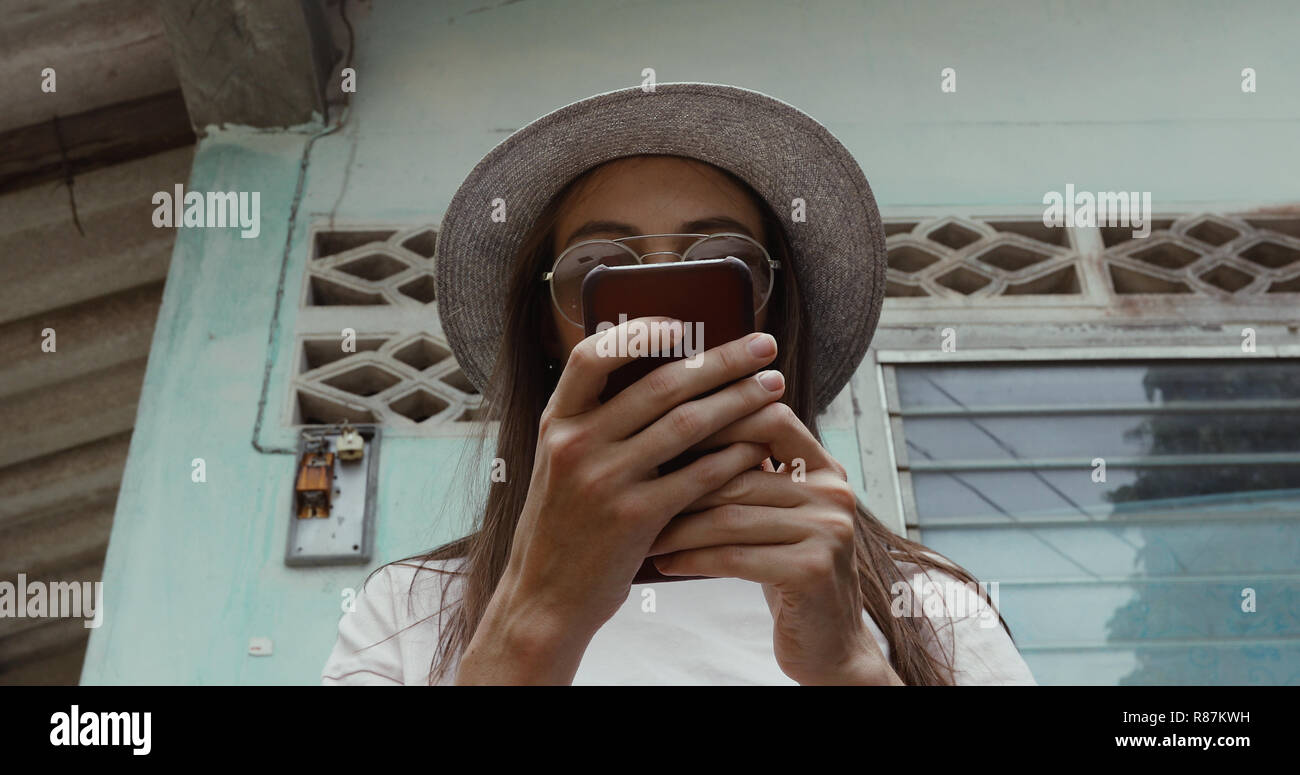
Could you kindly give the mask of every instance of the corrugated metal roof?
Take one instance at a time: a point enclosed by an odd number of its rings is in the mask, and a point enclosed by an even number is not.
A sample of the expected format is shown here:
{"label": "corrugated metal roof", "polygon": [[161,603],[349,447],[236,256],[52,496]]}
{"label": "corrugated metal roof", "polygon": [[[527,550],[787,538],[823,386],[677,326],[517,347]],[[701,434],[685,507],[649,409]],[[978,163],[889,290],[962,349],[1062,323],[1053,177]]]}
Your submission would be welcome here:
{"label": "corrugated metal roof", "polygon": [[[95,581],[100,579],[146,361],[176,232],[151,228],[151,195],[188,179],[193,146],[160,153],[146,141],[121,154],[122,159],[150,155],[74,176],[72,195],[64,182],[50,181],[0,195],[0,499],[0,581]],[[174,91],[178,86],[164,29],[151,0],[52,0],[11,9],[0,22],[0,81],[32,87],[0,90],[0,138],[9,138],[6,173],[18,171],[39,151],[20,141],[25,128]],[[79,679],[89,631],[78,618],[0,618],[0,684],[76,684]],[[54,68],[56,90],[35,88],[47,68]],[[42,351],[43,330],[55,329],[56,350]],[[89,148],[101,139],[92,135],[68,139]],[[94,127],[111,126],[103,117]]]}
{"label": "corrugated metal roof", "polygon": [[[85,236],[77,233],[62,184],[44,185],[0,197],[0,359],[5,365],[0,384],[0,578],[14,583],[21,572],[28,581],[99,581],[150,344],[175,236],[174,230],[149,228],[152,194],[187,179],[194,148],[184,148],[92,172],[76,180],[78,209]],[[80,619],[4,618],[0,620],[0,683],[78,683],[89,632]],[[42,352],[43,329],[55,329],[56,352]]]}

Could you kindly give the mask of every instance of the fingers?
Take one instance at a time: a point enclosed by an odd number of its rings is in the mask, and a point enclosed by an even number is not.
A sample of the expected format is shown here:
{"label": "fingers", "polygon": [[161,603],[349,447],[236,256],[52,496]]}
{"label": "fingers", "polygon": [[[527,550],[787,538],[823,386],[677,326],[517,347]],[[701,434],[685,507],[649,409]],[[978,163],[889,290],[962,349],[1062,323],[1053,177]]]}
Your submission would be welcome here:
{"label": "fingers", "polygon": [[676,471],[643,484],[645,497],[657,512],[667,514],[664,524],[675,515],[681,513],[684,507],[707,493],[724,485],[739,474],[760,464],[770,453],[766,446],[747,442],[739,442],[705,455]]}
{"label": "fingers", "polygon": [[697,512],[727,504],[785,507],[797,506],[808,500],[808,489],[793,481],[788,474],[772,472],[769,460],[763,460],[764,470],[750,470],[741,473],[719,488],[706,494],[684,508],[683,512]]}
{"label": "fingers", "polygon": [[[743,379],[711,395],[677,405],[630,440],[636,458],[651,466],[658,466],[672,459],[700,441],[713,435],[744,417],[758,411],[779,400],[785,389],[784,380],[777,371],[765,371],[747,379]],[[765,442],[759,438],[734,435],[731,441],[722,442],[707,448],[713,449],[737,442]],[[695,451],[706,451],[701,446]]]}
{"label": "fingers", "polygon": [[809,531],[794,518],[797,512],[793,509],[762,506],[742,506],[734,504],[727,504],[696,513],[681,515],[673,519],[660,533],[646,554],[650,556],[717,545],[746,544],[781,544],[794,543],[806,537]]}
{"label": "fingers", "polygon": [[669,576],[681,575],[737,578],[764,584],[778,585],[798,580],[805,576],[812,577],[825,572],[822,567],[812,568],[812,562],[802,563],[791,562],[791,548],[783,545],[744,545],[730,544],[688,550],[654,558],[653,562],[660,572]]}
{"label": "fingers", "polygon": [[757,332],[711,349],[698,356],[665,364],[639,380],[608,402],[607,418],[602,418],[616,434],[615,438],[625,438],[655,421],[674,408],[711,390],[743,378],[757,371],[774,360],[777,350],[775,339],[769,334]]}
{"label": "fingers", "polygon": [[782,403],[770,403],[747,416],[742,416],[729,425],[693,444],[691,449],[697,451],[706,450],[743,440],[766,444],[772,451],[773,457],[785,464],[782,473],[791,473],[792,462],[801,458],[807,471],[828,468],[834,470],[843,478],[847,478],[847,472],[821,445],[789,406]]}
{"label": "fingers", "polygon": [[[655,316],[631,319],[585,338],[573,348],[548,405],[547,412],[555,418],[564,418],[587,412],[599,406],[599,395],[603,391],[608,374],[640,356],[628,354],[640,350],[653,354],[672,346],[682,334],[682,325],[663,325],[673,323],[671,318]],[[628,348],[618,348],[615,344],[620,341],[629,342]],[[646,346],[631,347],[633,341]]]}

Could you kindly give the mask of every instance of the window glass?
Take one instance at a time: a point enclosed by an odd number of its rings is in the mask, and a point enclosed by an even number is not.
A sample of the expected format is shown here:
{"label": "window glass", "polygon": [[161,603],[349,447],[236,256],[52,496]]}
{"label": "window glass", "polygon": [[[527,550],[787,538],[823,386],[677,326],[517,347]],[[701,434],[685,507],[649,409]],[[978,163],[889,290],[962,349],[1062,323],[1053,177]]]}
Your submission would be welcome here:
{"label": "window glass", "polygon": [[1164,684],[1300,684],[1300,361],[1262,360],[985,364],[895,367],[902,429],[917,524],[924,543],[967,567],[983,581],[999,581],[1000,600],[1019,646],[1041,683]]}

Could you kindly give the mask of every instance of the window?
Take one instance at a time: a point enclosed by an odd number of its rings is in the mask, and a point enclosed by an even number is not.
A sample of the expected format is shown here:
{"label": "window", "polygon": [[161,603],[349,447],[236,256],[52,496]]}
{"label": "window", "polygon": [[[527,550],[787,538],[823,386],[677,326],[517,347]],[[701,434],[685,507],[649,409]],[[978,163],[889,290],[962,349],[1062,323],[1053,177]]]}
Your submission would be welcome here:
{"label": "window", "polygon": [[1041,205],[895,208],[883,214],[889,265],[884,309],[868,355],[851,384],[865,504],[884,524],[949,556],[986,582],[997,582],[999,602],[1025,659],[1043,684],[1300,684],[1300,362],[1300,220],[1291,207],[1230,205],[1151,213],[1149,237],[1141,238],[1128,226],[1044,228]]}
{"label": "window", "polygon": [[904,518],[921,542],[959,562],[983,581],[999,582],[1000,601],[1018,644],[1040,683],[1171,684],[1279,684],[1295,682],[1300,663],[1300,360],[1278,358],[899,363],[883,369]]}

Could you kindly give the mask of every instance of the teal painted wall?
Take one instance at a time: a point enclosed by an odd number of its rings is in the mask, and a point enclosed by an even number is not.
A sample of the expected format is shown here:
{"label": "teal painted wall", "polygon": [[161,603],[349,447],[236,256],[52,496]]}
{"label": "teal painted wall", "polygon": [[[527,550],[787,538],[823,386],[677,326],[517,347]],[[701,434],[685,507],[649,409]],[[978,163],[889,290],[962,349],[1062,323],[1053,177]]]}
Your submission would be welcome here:
{"label": "teal painted wall", "polygon": [[[294,462],[289,455],[259,454],[251,445],[266,359],[273,361],[262,445],[292,446],[292,432],[280,425],[308,227],[333,212],[341,222],[435,222],[471,166],[506,135],[544,113],[592,94],[638,84],[642,67],[655,67],[659,82],[690,80],[729,83],[771,93],[822,120],[860,160],[882,206],[1034,204],[1069,181],[1082,190],[1151,190],[1155,204],[1205,202],[1292,202],[1300,197],[1300,60],[1293,3],[1147,3],[865,2],[524,2],[481,8],[479,2],[387,2],[356,14],[358,87],[346,126],[314,143],[297,220],[286,234],[307,132],[217,131],[200,144],[187,190],[261,191],[262,233],[244,241],[231,229],[180,229],[155,336],[104,570],[106,622],[91,635],[82,683],[245,684],[314,683],[334,640],[343,587],[356,587],[370,568],[454,537],[464,531],[461,494],[447,488],[463,445],[456,439],[387,438],[383,444],[375,562],[366,568],[290,569],[282,563]],[[856,441],[850,430],[828,433],[830,450],[857,475]],[[268,336],[287,237],[286,289],[270,351]],[[271,637],[275,655],[251,658],[246,649],[251,636]],[[1240,70],[1248,65],[1258,72],[1259,93],[1241,94]],[[957,94],[939,92],[939,70],[957,68]],[[205,458],[208,482],[192,483],[190,463]]]}

